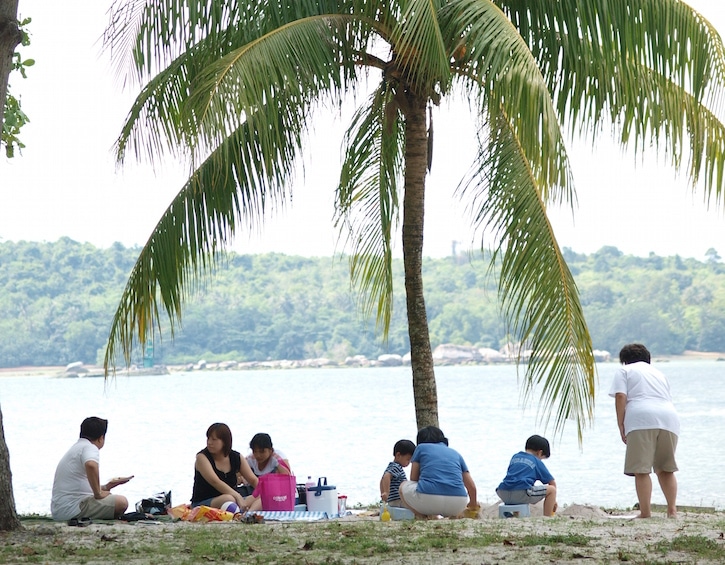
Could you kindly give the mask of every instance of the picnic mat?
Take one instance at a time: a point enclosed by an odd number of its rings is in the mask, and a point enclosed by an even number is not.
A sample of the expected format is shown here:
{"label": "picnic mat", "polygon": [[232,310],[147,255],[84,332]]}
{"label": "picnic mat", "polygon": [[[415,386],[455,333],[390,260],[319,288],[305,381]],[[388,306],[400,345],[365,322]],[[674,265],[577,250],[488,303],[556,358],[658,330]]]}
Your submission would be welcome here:
{"label": "picnic mat", "polygon": [[314,521],[328,519],[328,515],[326,512],[318,511],[254,511],[254,514],[262,516],[266,521]]}

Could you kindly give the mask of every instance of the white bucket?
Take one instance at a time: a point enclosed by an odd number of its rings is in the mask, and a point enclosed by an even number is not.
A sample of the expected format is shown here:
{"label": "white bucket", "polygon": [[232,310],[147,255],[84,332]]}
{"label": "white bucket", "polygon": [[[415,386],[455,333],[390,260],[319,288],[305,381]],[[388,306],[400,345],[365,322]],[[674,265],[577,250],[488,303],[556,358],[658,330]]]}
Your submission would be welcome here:
{"label": "white bucket", "polygon": [[307,508],[311,512],[326,512],[329,519],[330,518],[338,516],[338,497],[336,487],[331,485],[327,486],[327,477],[320,477],[316,486],[309,486],[306,488]]}

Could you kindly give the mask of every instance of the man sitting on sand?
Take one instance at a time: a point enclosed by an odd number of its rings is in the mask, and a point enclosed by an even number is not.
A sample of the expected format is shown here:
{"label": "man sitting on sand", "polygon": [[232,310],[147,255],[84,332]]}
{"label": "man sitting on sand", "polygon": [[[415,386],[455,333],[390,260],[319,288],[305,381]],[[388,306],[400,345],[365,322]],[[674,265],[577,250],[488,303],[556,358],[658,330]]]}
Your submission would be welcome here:
{"label": "man sitting on sand", "polygon": [[96,417],[88,417],[82,423],[80,429],[80,438],[64,455],[57,466],[52,490],[51,511],[53,519],[61,521],[83,518],[112,519],[122,516],[129,505],[126,497],[111,494],[110,489],[127,482],[133,477],[114,478],[104,485],[100,485],[99,460],[99,451],[104,446],[108,420]]}

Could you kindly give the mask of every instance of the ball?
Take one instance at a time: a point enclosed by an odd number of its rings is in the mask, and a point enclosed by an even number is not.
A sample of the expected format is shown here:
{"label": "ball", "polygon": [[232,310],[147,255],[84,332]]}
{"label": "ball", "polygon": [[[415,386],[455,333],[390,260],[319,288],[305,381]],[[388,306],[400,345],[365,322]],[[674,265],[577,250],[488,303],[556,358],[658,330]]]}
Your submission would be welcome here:
{"label": "ball", "polygon": [[222,504],[221,509],[222,510],[235,514],[240,513],[241,511],[239,507],[235,502],[230,501]]}

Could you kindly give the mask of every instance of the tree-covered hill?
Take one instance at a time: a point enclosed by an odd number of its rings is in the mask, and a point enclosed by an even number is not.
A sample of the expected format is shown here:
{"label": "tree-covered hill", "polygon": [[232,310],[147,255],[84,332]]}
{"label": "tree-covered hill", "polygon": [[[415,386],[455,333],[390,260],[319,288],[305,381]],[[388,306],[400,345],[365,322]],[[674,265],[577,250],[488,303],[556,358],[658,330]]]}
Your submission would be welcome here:
{"label": "tree-covered hill", "polygon": [[[372,359],[383,353],[408,353],[403,290],[402,262],[396,262],[396,297],[394,317],[387,344],[376,335],[374,319],[361,316],[349,284],[346,259],[293,257],[278,254],[230,255],[184,311],[183,326],[173,341],[166,330],[160,343],[156,335],[155,363],[184,363],[200,359],[248,361],[328,357],[337,361],[358,353]],[[76,361],[93,364],[101,359],[112,315],[139,250],[116,244],[106,250],[64,238],[54,243],[0,242],[0,367],[31,365],[61,365]],[[725,351],[725,267],[713,249],[705,262],[677,257],[637,257],[624,255],[615,248],[605,247],[590,256],[564,252],[579,287],[595,348],[617,352],[623,343],[635,340],[646,342],[655,355],[678,354],[686,350]],[[497,312],[496,274],[488,272],[488,262],[477,256],[462,255],[441,259],[427,259],[423,265],[432,347],[444,343],[499,348],[509,340]]]}

